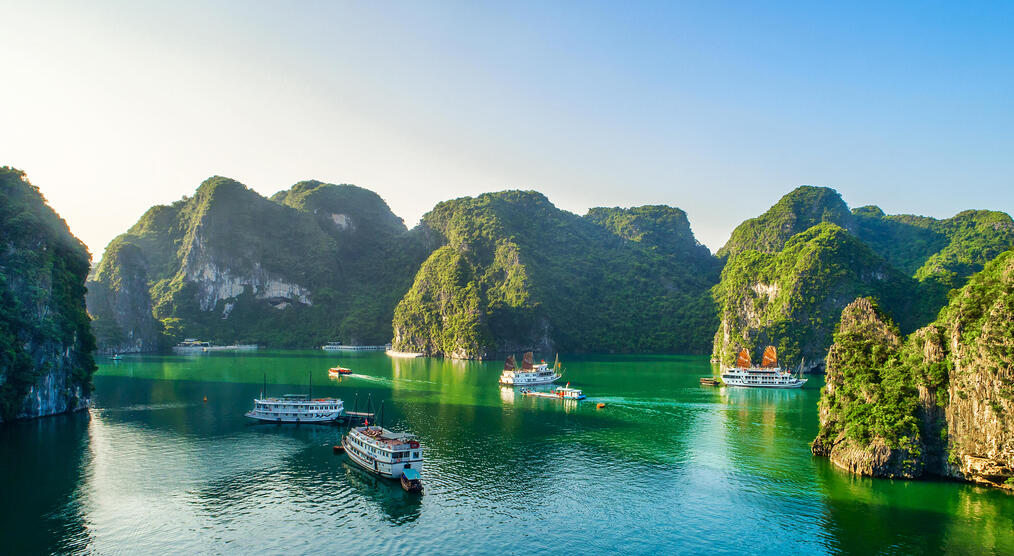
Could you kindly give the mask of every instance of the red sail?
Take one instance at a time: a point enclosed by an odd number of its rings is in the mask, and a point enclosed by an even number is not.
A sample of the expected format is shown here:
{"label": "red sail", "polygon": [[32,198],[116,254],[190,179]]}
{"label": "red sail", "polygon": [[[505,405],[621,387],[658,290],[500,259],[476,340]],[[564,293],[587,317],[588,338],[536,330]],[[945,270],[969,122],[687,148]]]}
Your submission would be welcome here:
{"label": "red sail", "polygon": [[526,371],[530,371],[534,368],[533,363],[533,352],[528,351],[524,353],[522,364],[522,370]]}
{"label": "red sail", "polygon": [[516,368],[515,359],[513,355],[509,355],[506,359],[504,366],[504,371],[512,371]]}
{"label": "red sail", "polygon": [[768,346],[763,353],[763,357],[761,366],[767,368],[772,368],[777,366],[777,361],[776,348],[773,346]]}
{"label": "red sail", "polygon": [[737,359],[736,366],[739,368],[751,368],[751,361],[749,353],[747,349],[741,349]]}

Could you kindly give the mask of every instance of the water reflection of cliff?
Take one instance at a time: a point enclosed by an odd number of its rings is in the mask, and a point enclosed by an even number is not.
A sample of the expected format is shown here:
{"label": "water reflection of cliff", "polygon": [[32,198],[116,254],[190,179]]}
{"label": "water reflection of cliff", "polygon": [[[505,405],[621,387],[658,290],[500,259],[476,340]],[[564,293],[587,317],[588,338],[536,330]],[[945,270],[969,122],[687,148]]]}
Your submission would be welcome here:
{"label": "water reflection of cliff", "polygon": [[0,428],[0,447],[5,454],[0,459],[0,478],[3,482],[0,506],[0,551],[9,554],[52,554],[85,551],[92,541],[82,507],[81,488],[89,461],[88,411],[8,424]]}
{"label": "water reflection of cliff", "polygon": [[829,548],[845,553],[860,554],[890,553],[909,554],[1014,554],[1014,497],[1002,492],[975,486],[941,481],[910,481],[881,479],[856,476],[836,468],[825,460],[819,460],[817,471],[825,506],[821,521],[822,528],[828,538]]}

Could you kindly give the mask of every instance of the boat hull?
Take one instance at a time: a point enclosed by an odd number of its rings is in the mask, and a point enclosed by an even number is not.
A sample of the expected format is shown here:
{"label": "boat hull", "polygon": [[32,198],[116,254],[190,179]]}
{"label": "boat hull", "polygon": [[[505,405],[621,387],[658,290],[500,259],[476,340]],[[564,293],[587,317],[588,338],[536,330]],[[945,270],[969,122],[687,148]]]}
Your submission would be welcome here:
{"label": "boat hull", "polygon": [[806,383],[805,379],[793,383],[775,384],[764,384],[744,383],[735,379],[727,379],[723,378],[723,383],[728,387],[754,388],[773,389],[799,389]]}
{"label": "boat hull", "polygon": [[551,376],[542,378],[525,379],[505,378],[501,377],[500,384],[510,386],[527,386],[549,384],[553,383],[560,379],[562,375],[556,374]]}
{"label": "boat hull", "polygon": [[252,411],[245,414],[247,418],[263,422],[276,423],[303,424],[326,423],[332,423],[338,421],[341,417],[341,413],[320,417],[280,417],[261,414]]}

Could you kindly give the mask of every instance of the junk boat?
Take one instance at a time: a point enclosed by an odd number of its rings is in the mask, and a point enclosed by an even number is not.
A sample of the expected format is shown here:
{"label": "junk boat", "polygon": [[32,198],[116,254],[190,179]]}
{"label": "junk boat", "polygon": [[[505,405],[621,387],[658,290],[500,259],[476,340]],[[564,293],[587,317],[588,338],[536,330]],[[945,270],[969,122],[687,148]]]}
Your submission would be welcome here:
{"label": "junk boat", "polygon": [[329,369],[329,376],[333,376],[348,375],[352,373],[351,369],[345,368],[340,366],[336,366]]}
{"label": "junk boat", "polygon": [[420,476],[423,466],[422,448],[415,434],[394,432],[383,427],[366,425],[361,427],[353,427],[342,439],[342,445],[350,459],[365,470],[389,479],[400,480],[404,489],[414,493],[423,490]]}
{"label": "junk boat", "polygon": [[579,400],[587,398],[580,389],[570,388],[568,382],[566,387],[556,387],[554,391],[550,392],[543,392],[531,390],[524,388],[521,389],[521,393],[526,396]]}
{"label": "junk boat", "polygon": [[499,380],[500,384],[515,386],[523,386],[543,384],[550,384],[562,377],[558,354],[552,370],[544,361],[538,365],[533,365],[533,352],[526,352],[523,357],[521,370],[516,369],[514,355],[507,356],[502,374]]}
{"label": "junk boat", "polygon": [[265,382],[259,398],[254,398],[254,408],[244,415],[249,418],[261,421],[280,423],[329,423],[341,419],[344,413],[344,407],[341,399],[333,398],[325,398],[311,399],[312,389],[312,381],[310,385],[310,394],[287,394],[280,398],[270,398],[266,396],[266,375]]}
{"label": "junk boat", "polygon": [[742,349],[738,356],[736,366],[725,370],[721,376],[722,380],[727,386],[763,388],[800,388],[808,381],[778,366],[775,346],[768,346],[764,352],[762,362],[759,367],[752,365],[749,353],[746,349]]}

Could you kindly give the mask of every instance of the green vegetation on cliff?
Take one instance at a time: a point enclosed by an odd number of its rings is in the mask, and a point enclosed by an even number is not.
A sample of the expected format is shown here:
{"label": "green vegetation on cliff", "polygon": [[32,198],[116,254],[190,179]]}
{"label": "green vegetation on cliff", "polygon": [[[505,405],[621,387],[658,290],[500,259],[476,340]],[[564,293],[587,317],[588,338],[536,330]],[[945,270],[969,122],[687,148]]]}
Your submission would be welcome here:
{"label": "green vegetation on cliff", "polygon": [[[888,319],[870,300],[859,299],[845,310],[828,357],[826,385],[821,398],[821,428],[813,446],[815,453],[831,456],[840,466],[874,475],[918,476],[924,471],[1004,487],[1014,474],[1014,313],[1014,251],[1007,251],[991,262],[953,294],[934,322],[910,335],[902,342]],[[893,463],[870,469],[862,463],[879,451]],[[887,450],[878,450],[881,441]]]}
{"label": "green vegetation on cliff", "polygon": [[351,185],[331,185],[312,181],[300,183],[267,199],[230,178],[214,177],[205,181],[191,198],[151,209],[125,234],[112,241],[91,279],[89,301],[101,347],[118,351],[157,349],[185,337],[197,337],[219,343],[252,343],[280,347],[307,346],[334,339],[352,343],[385,343],[391,336],[392,309],[411,283],[411,277],[424,255],[420,245],[377,194]]}
{"label": "green vegetation on cliff", "polygon": [[894,269],[859,240],[835,224],[822,223],[790,238],[782,250],[772,255],[747,249],[730,258],[722,272],[720,284],[712,290],[720,308],[721,325],[715,337],[715,356],[725,364],[733,362],[739,349],[748,348],[756,358],[766,345],[776,345],[782,364],[795,365],[802,358],[812,361],[822,359],[831,343],[832,332],[845,305],[858,296],[876,296],[896,315],[911,315],[913,298],[909,295],[916,282]]}
{"label": "green vegetation on cliff", "polygon": [[720,257],[728,257],[745,250],[752,250],[764,253],[775,253],[781,250],[789,238],[814,226],[825,222],[835,224],[846,229],[851,229],[853,217],[847,206],[836,191],[828,187],[800,186],[782,198],[761,216],[743,222],[734,230],[728,242],[716,253]]}
{"label": "green vegetation on cliff", "polygon": [[694,239],[683,211],[669,207],[595,208],[585,218],[557,209],[539,192],[507,191],[442,202],[423,218],[421,230],[439,246],[421,268],[412,288],[395,310],[395,348],[471,359],[524,349],[575,351],[658,351],[699,353],[707,349],[707,339],[716,322],[707,290],[717,278],[718,262]]}
{"label": "green vegetation on cliff", "polygon": [[[918,418],[919,396],[906,369],[899,365],[898,357],[901,346],[901,336],[891,319],[869,298],[860,298],[846,307],[834,335],[834,342],[828,353],[825,381],[820,402],[821,427],[812,447],[815,453],[841,459],[859,457],[876,461],[870,466],[871,474],[910,477],[921,475],[923,466],[922,440]],[[861,467],[863,462],[857,460],[846,467]]]}
{"label": "green vegetation on cliff", "polygon": [[[74,409],[89,396],[95,365],[91,355],[94,343],[84,302],[85,286],[90,257],[85,247],[69,231],[66,224],[46,203],[38,188],[29,183],[22,172],[8,167],[0,167],[0,420],[35,416]],[[43,390],[33,400],[25,399],[31,388]],[[48,374],[49,385],[40,384]]]}
{"label": "green vegetation on cliff", "polygon": [[858,296],[874,296],[906,333],[930,322],[946,303],[948,290],[961,286],[975,271],[1014,243],[1014,223],[1006,213],[968,210],[946,220],[908,215],[887,215],[873,205],[851,211],[833,189],[804,186],[790,192],[763,215],[739,225],[719,254],[728,258],[721,282],[714,290],[722,321],[714,342],[713,356],[729,365],[740,347],[755,348],[767,343],[779,345],[783,361],[795,362],[801,356],[817,364],[831,344],[831,331],[845,305]]}

